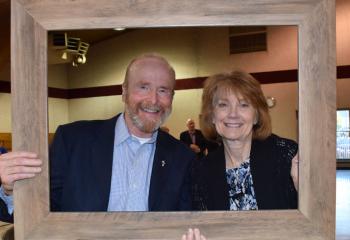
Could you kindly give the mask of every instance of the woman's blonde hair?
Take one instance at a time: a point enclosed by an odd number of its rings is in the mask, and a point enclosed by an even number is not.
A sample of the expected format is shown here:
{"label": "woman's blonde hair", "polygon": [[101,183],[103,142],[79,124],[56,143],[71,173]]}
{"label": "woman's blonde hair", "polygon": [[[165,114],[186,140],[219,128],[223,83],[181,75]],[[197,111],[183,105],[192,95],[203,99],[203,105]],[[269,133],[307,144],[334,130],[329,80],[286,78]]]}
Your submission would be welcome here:
{"label": "woman's blonde hair", "polygon": [[271,120],[267,104],[259,82],[251,75],[243,71],[232,71],[234,72],[217,74],[210,77],[205,81],[203,90],[201,111],[200,118],[200,125],[202,132],[207,139],[216,141],[220,138],[213,123],[214,106],[218,91],[222,92],[239,94],[251,104],[257,112],[257,122],[253,127],[253,139],[264,139],[271,135]]}

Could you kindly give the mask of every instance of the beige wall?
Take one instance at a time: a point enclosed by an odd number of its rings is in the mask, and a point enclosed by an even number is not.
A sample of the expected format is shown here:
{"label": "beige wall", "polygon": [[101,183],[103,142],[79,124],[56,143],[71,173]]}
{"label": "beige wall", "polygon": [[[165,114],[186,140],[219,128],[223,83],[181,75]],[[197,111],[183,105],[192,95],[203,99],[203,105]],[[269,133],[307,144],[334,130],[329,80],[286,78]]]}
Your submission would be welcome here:
{"label": "beige wall", "polygon": [[297,123],[296,112],[298,108],[297,89],[297,83],[293,83],[286,83],[270,84],[266,84],[262,86],[265,96],[273,96],[276,100],[276,105],[272,108],[270,108],[270,113],[272,121],[272,128],[273,132],[281,136],[297,140]]}
{"label": "beige wall", "polygon": [[106,119],[112,117],[118,113],[123,111],[124,109],[121,98],[121,96],[108,96],[106,97],[96,97],[81,99],[73,99],[69,101],[69,121],[83,120],[100,119]]}
{"label": "beige wall", "polygon": [[[49,133],[55,132],[59,124],[65,123],[69,121],[69,100],[66,99],[50,98],[48,100],[49,129]],[[48,72],[48,87],[63,88],[65,89],[68,88],[67,66],[63,64],[59,64],[55,65],[49,65]]]}
{"label": "beige wall", "polygon": [[49,118],[49,132],[52,133],[56,131],[56,129],[60,124],[65,123],[69,121],[69,116],[68,111],[69,107],[68,104],[68,100],[62,99],[53,98],[49,98],[48,102],[49,110],[48,108]]}
{"label": "beige wall", "polygon": [[260,72],[280,70],[291,69],[297,69],[297,27],[291,26],[277,27],[268,27],[267,42],[267,51],[263,51],[251,53],[248,53],[229,55],[229,42],[228,40],[229,32],[227,28],[207,28],[199,31],[199,65],[199,75],[206,76],[222,71],[229,71],[233,69],[241,69],[250,72]]}
{"label": "beige wall", "polygon": [[166,57],[176,70],[177,78],[193,77],[197,75],[196,52],[194,29],[190,28],[179,28],[177,29],[146,29],[129,32],[117,38],[113,38],[94,45],[89,50],[87,57],[87,63],[76,68],[70,67],[68,71],[69,87],[74,88],[109,85],[122,84],[124,77],[126,68],[131,59],[141,54],[148,52],[156,52]]}
{"label": "beige wall", "polygon": [[11,95],[6,93],[0,93],[0,132],[11,132],[11,100],[10,102]]}
{"label": "beige wall", "polygon": [[68,70],[68,65],[64,64],[53,64],[48,66],[48,85],[49,87],[58,88],[68,89],[68,73],[67,68]]}

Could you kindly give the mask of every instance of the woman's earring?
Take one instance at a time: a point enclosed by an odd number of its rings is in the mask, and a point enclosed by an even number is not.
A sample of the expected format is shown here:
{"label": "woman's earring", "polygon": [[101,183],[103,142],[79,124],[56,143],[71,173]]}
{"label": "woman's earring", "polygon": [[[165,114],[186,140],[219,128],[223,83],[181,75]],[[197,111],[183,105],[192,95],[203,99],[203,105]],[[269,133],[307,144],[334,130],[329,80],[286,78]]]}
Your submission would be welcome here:
{"label": "woman's earring", "polygon": [[259,115],[257,109],[256,112],[254,123],[253,125],[257,125],[258,123]]}

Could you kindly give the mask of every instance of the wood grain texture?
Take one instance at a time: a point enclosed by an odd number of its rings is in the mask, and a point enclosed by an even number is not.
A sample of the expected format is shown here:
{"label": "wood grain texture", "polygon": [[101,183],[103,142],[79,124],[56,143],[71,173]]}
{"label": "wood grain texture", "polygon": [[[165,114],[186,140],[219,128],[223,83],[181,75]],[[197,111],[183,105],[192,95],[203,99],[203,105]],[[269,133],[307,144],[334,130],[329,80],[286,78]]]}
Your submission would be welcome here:
{"label": "wood grain texture", "polygon": [[[82,213],[58,213],[50,216],[49,220],[44,222],[41,228],[33,232],[28,239],[38,240],[51,239],[142,239],[180,239],[182,235],[187,231],[188,227],[199,227],[206,236],[210,239],[245,240],[257,239],[262,240],[288,240],[292,239],[301,240],[320,240],[324,238],[313,228],[312,224],[295,210],[290,211],[232,212],[210,212],[156,213],[156,212],[144,214],[121,213],[117,214],[105,213],[84,214]],[[97,217],[100,221],[95,221]]]}
{"label": "wood grain texture", "polygon": [[218,1],[200,0],[184,1],[162,0],[145,0],[141,1],[133,0],[100,0],[98,4],[93,0],[75,0],[77,1],[65,0],[56,1],[48,0],[39,0],[28,1],[22,0],[20,1],[27,10],[36,19],[46,28],[53,30],[58,29],[77,29],[127,27],[150,27],[173,26],[201,26],[205,25],[209,26],[216,25],[258,25],[295,24],[303,19],[304,15],[306,14],[318,4],[320,0],[287,0],[283,1],[279,0],[247,0],[243,1],[239,0],[224,0]]}
{"label": "wood grain texture", "polygon": [[[190,226],[199,226],[210,239],[319,239],[334,240],[335,224],[335,99],[335,12],[333,0],[219,0],[215,1],[207,0],[179,1],[163,0],[100,0],[12,0],[12,76],[13,146],[15,150],[28,150],[38,152],[45,163],[43,173],[33,180],[19,182],[15,187],[15,232],[17,240],[28,239],[179,239],[182,233]],[[47,90],[46,31],[59,29],[104,28],[119,26],[135,27],[184,26],[256,25],[272,25],[294,24],[299,26],[299,79],[300,155],[301,161],[300,178],[300,211],[225,212],[163,213],[50,213],[48,206],[49,199],[47,138]]]}
{"label": "wood grain texture", "polygon": [[322,2],[314,9],[300,26],[299,31],[299,49],[300,63],[299,67],[300,79],[302,79],[299,83],[299,138],[301,163],[300,168],[300,195],[299,193],[300,204],[299,208],[301,212],[315,224],[320,231],[324,232],[326,239],[335,239],[335,215],[336,165],[335,157],[336,153],[336,92],[335,19],[334,11],[335,7],[335,2],[330,0]]}
{"label": "wood grain texture", "polygon": [[11,11],[11,62],[12,120],[12,146],[14,151],[21,150],[36,152],[44,162],[43,169],[43,173],[37,178],[24,181],[20,181],[15,184],[14,195],[14,206],[16,210],[14,217],[16,228],[15,235],[16,239],[25,239],[26,234],[33,230],[40,222],[48,212],[49,207],[47,158],[48,154],[47,119],[47,62],[46,58],[47,46],[47,33],[23,8],[18,2],[12,0]]}

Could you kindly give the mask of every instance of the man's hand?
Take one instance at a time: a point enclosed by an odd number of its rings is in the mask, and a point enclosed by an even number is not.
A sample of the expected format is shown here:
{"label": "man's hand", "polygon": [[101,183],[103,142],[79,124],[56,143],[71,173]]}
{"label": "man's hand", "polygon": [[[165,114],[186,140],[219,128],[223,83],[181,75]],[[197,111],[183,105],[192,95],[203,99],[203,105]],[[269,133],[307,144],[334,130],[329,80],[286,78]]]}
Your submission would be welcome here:
{"label": "man's hand", "polygon": [[200,151],[200,149],[198,145],[194,144],[190,144],[190,148],[196,153],[199,153]]}
{"label": "man's hand", "polygon": [[38,158],[37,154],[28,152],[8,152],[10,153],[0,154],[0,174],[1,184],[6,195],[12,195],[13,191],[14,182],[24,179],[32,178],[36,176],[39,172],[40,174],[41,170],[42,161]]}

